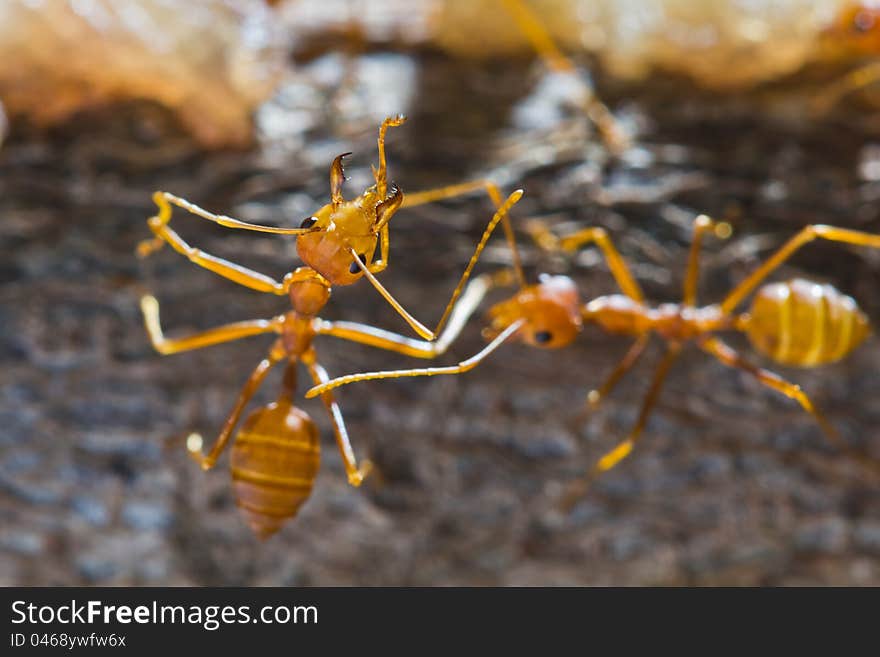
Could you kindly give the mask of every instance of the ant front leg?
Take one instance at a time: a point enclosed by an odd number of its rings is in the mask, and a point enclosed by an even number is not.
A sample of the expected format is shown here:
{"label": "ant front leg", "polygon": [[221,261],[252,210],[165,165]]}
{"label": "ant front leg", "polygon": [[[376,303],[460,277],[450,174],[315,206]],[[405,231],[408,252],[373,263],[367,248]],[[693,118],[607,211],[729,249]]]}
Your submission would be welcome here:
{"label": "ant front leg", "polygon": [[310,389],[306,394],[307,399],[322,395],[335,388],[355,382],[368,380],[460,374],[473,369],[504,342],[515,334],[524,324],[526,320],[518,320],[509,326],[479,352],[470,358],[455,365],[444,367],[422,368],[403,370],[395,370],[346,375],[324,382]]}
{"label": "ant front leg", "polygon": [[625,295],[639,302],[644,301],[644,294],[640,286],[631,272],[626,262],[614,245],[606,230],[600,227],[589,227],[561,238],[555,235],[547,226],[545,222],[538,220],[533,220],[528,223],[527,229],[535,243],[541,248],[547,251],[555,251],[560,250],[571,253],[591,243],[596,244],[602,252],[610,271],[618,286]]}
{"label": "ant front leg", "polygon": [[376,278],[370,270],[361,260],[355,250],[351,250],[353,261],[363,272],[364,276],[409,325],[425,340],[436,340],[451,314],[461,293],[490,237],[497,226],[507,215],[511,207],[517,203],[523,194],[522,190],[516,190],[507,199],[496,212],[486,228],[441,317],[433,331],[429,329],[411,315]]}
{"label": "ant front leg", "polygon": [[316,320],[315,330],[318,335],[327,335],[381,349],[417,358],[432,359],[444,354],[450,345],[458,336],[484,297],[503,276],[497,275],[483,274],[470,282],[458,301],[446,325],[437,340],[433,342],[416,340],[374,327],[353,322]]}
{"label": "ant front leg", "polygon": [[152,240],[142,241],[137,248],[138,257],[148,257],[165,243],[195,264],[246,287],[262,292],[268,292],[280,295],[287,294],[287,286],[285,282],[278,282],[265,275],[192,247],[175,231],[169,225],[172,214],[172,203],[196,215],[226,227],[270,233],[301,235],[314,229],[287,229],[261,226],[210,213],[197,206],[166,192],[155,192],[153,198],[160,211],[148,220],[148,225],[155,236]]}
{"label": "ant front leg", "polygon": [[387,192],[387,163],[385,149],[386,132],[389,127],[400,127],[406,120],[406,116],[399,114],[393,117],[386,117],[383,121],[379,129],[378,144],[379,164],[378,169],[374,170],[374,175],[377,187],[377,194],[380,198],[384,198]]}
{"label": "ant front leg", "polygon": [[287,357],[281,344],[277,343],[270,352],[269,356],[261,361],[249,377],[242,389],[234,407],[227,419],[217,439],[207,455],[202,453],[203,443],[202,437],[196,433],[191,434],[187,440],[187,448],[191,457],[205,470],[213,468],[220,455],[226,446],[233,431],[241,416],[242,412],[269,372],[272,368]]}
{"label": "ant front leg", "polygon": [[816,239],[824,239],[830,241],[880,249],[880,235],[826,225],[808,225],[785,244],[761,266],[731,291],[723,301],[720,307],[723,313],[727,315],[731,314],[736,308],[764,279],[793,255],[798,249]]}
{"label": "ant front leg", "polygon": [[151,295],[146,295],[141,298],[140,304],[144,320],[145,327],[155,350],[164,355],[172,354],[206,347],[256,335],[273,332],[280,333],[283,316],[269,320],[261,319],[237,322],[218,327],[185,337],[169,339],[165,337],[160,323],[159,304],[156,298]]}
{"label": "ant front leg", "polygon": [[[338,448],[342,457],[349,484],[356,487],[360,485],[373,468],[372,463],[366,459],[359,467],[353,451],[341,411],[332,393],[327,391],[321,394],[321,399],[331,419]],[[315,353],[311,350],[302,356],[302,361],[306,366],[315,385],[326,384],[330,379],[326,371],[317,361]]]}
{"label": "ant front leg", "polygon": [[[474,181],[427,190],[406,195],[401,208],[407,208],[465,195],[480,190],[484,190],[497,210],[501,208],[503,204],[500,190],[495,183],[487,179],[479,179]],[[524,287],[526,284],[515,236],[509,215],[505,215],[502,219],[502,227],[511,253],[513,269],[520,287]]]}

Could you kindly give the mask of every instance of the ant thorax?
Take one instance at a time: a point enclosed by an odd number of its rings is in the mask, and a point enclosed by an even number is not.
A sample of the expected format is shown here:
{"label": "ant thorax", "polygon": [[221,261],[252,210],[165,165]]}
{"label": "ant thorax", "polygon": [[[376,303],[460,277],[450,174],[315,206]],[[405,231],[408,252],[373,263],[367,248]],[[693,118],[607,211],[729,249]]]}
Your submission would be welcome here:
{"label": "ant thorax", "polygon": [[693,307],[676,303],[666,303],[652,308],[623,294],[613,294],[599,297],[589,302],[584,309],[584,320],[597,324],[606,333],[637,336],[652,331],[671,341],[685,341],[713,331],[727,330],[733,328],[735,320],[723,314],[720,307],[713,305],[701,307]]}

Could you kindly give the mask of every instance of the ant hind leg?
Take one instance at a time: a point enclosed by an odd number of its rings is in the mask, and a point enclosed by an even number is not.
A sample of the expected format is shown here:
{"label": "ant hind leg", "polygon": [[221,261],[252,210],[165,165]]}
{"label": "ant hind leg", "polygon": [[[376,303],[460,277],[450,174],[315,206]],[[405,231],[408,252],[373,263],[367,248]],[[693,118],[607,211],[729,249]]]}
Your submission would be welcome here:
{"label": "ant hind leg", "polygon": [[[363,461],[359,467],[350,441],[341,411],[332,393],[328,391],[321,394],[322,401],[331,419],[338,448],[342,457],[349,484],[356,487],[360,485],[373,468],[372,463],[368,460]],[[303,362],[306,366],[315,385],[324,384],[330,380],[326,371],[317,361],[313,350],[302,357]]]}
{"label": "ant hind leg", "polygon": [[845,446],[839,434],[810,399],[803,391],[800,386],[789,382],[773,372],[756,366],[748,362],[734,350],[718,338],[713,337],[702,341],[700,345],[701,349],[713,356],[725,365],[749,373],[762,384],[796,401],[815,419],[831,442],[838,448],[844,448]]}
{"label": "ant hind leg", "polygon": [[805,227],[781,247],[750,275],[733,289],[723,301],[720,307],[723,313],[728,314],[732,313],[741,302],[770,274],[785,262],[798,250],[805,245],[817,239],[822,239],[835,242],[880,249],[880,235],[827,225],[816,224]]}
{"label": "ant hind leg", "polygon": [[271,369],[287,356],[281,344],[275,344],[269,355],[260,362],[245,383],[234,406],[213,446],[206,455],[202,452],[203,442],[199,434],[192,434],[187,441],[187,448],[191,457],[199,463],[204,470],[212,469],[230,439],[232,432],[239,420],[244,409]]}

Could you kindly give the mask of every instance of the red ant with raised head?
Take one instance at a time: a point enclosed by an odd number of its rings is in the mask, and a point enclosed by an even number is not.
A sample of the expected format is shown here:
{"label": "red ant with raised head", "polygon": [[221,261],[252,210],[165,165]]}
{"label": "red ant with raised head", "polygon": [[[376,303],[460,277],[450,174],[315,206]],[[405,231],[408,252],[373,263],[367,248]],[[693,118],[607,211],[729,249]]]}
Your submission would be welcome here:
{"label": "red ant with raised head", "polygon": [[[201,435],[192,434],[186,443],[190,453],[206,470],[213,467],[228,442],[247,404],[273,366],[287,362],[280,396],[275,402],[257,409],[246,418],[233,443],[231,464],[236,500],[256,533],[263,539],[278,530],[287,519],[293,517],[310,494],[319,465],[319,445],[316,428],[309,416],[294,404],[297,364],[304,364],[314,384],[326,383],[330,378],[319,363],[313,343],[315,336],[327,335],[420,358],[433,358],[444,352],[480,301],[473,294],[460,295],[494,228],[501,222],[512,244],[513,234],[507,214],[523,193],[518,189],[503,202],[495,184],[483,180],[421,192],[406,198],[398,186],[387,181],[384,144],[387,128],[401,125],[405,117],[386,118],[378,132],[379,167],[374,170],[375,184],[350,201],[342,196],[344,177],[341,154],[330,167],[331,202],[303,221],[299,228],[282,228],[252,224],[214,214],[166,192],[156,192],[153,197],[160,211],[147,222],[155,237],[138,245],[138,254],[144,258],[167,243],[192,262],[253,290],[288,296],[293,309],[271,319],[241,321],[180,338],[165,338],[160,324],[158,300],[149,294],[140,299],[145,325],[155,350],[166,355],[267,333],[280,336],[246,382],[212,449],[203,455]],[[407,312],[373,276],[387,267],[389,252],[389,221],[399,209],[484,189],[497,207],[434,331],[428,329]],[[305,265],[287,274],[281,282],[188,245],[170,226],[173,205],[228,228],[297,236],[297,250]],[[364,324],[324,321],[317,316],[329,300],[332,286],[353,284],[364,275],[397,312],[427,341],[414,340]],[[368,462],[358,467],[337,402],[329,391],[320,395],[331,419],[350,485],[359,486],[370,467]]]}

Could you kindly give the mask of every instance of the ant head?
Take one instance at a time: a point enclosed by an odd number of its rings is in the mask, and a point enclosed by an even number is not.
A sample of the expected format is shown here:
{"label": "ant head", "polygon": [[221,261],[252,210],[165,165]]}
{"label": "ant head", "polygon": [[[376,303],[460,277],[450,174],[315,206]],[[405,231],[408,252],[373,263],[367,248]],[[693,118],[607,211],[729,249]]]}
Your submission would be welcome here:
{"label": "ant head", "polygon": [[539,277],[539,283],[522,289],[510,299],[498,303],[489,310],[490,326],[485,332],[487,338],[493,338],[515,321],[524,319],[525,323],[519,334],[520,339],[527,344],[546,349],[559,348],[570,344],[581,330],[582,326],[578,291],[573,281],[568,276],[550,276],[545,274]]}
{"label": "ant head", "polygon": [[295,311],[303,315],[316,315],[326,305],[331,293],[331,287],[329,281],[308,267],[301,267],[287,276],[286,282],[291,303]]}
{"label": "ant head", "polygon": [[379,184],[370,187],[360,196],[352,200],[345,200],[342,194],[342,185],[345,179],[341,160],[350,153],[346,153],[335,158],[330,170],[331,202],[303,221],[300,227],[313,229],[299,236],[297,242],[297,251],[304,263],[319,273],[333,285],[348,285],[357,281],[364,274],[355,258],[368,267],[372,264],[378,240],[383,229],[403,202],[403,193],[393,182],[380,193]]}
{"label": "ant head", "polygon": [[831,42],[831,46],[838,50],[853,50],[858,53],[875,53],[880,51],[880,2],[852,2],[843,10],[830,28],[826,31],[825,35]]}

